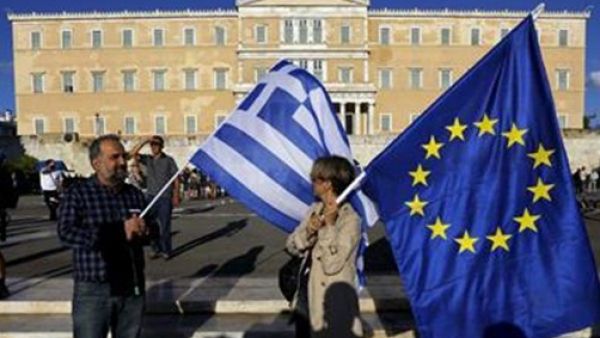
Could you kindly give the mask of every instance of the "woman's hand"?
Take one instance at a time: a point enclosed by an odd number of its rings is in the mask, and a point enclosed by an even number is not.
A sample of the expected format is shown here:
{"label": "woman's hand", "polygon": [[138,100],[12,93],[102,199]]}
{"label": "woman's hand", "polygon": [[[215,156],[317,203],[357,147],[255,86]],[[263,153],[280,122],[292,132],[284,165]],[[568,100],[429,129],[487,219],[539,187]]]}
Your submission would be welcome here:
{"label": "woman's hand", "polygon": [[317,214],[316,213],[312,213],[310,217],[310,220],[307,228],[310,235],[317,233],[320,228],[324,225],[323,219]]}

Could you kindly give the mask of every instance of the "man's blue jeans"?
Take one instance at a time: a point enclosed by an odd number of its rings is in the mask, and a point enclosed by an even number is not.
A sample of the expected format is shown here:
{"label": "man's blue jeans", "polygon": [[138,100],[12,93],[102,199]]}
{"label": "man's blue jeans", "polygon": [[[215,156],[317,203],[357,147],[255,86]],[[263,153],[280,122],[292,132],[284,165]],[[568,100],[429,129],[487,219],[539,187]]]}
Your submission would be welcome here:
{"label": "man's blue jeans", "polygon": [[106,338],[110,329],[113,338],[136,338],[140,337],[145,300],[143,295],[137,296],[111,296],[110,287],[108,283],[75,282],[72,313],[74,338]]}
{"label": "man's blue jeans", "polygon": [[[171,220],[173,205],[171,199],[167,197],[160,197],[151,209],[151,216],[153,216],[158,223],[159,227],[159,238],[153,242],[153,250],[158,253],[163,253],[169,255],[171,254],[172,247],[171,232]],[[148,197],[148,203],[155,197],[150,195]]]}

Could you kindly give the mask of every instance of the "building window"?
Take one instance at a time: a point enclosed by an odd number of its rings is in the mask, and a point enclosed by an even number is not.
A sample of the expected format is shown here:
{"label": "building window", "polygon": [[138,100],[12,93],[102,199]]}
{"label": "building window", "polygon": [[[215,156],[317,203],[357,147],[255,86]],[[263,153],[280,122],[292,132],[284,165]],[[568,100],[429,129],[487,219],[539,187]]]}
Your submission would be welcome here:
{"label": "building window", "polygon": [[124,122],[124,126],[125,134],[130,135],[136,134],[136,122],[134,117],[125,117]]}
{"label": "building window", "polygon": [[348,84],[352,83],[352,71],[353,69],[349,67],[340,67],[339,70],[339,80],[341,83]]}
{"label": "building window", "polygon": [[298,66],[299,67],[305,70],[309,70],[309,61],[305,59],[301,59],[296,62]]}
{"label": "building window", "polygon": [[423,71],[422,68],[409,68],[409,73],[410,77],[409,80],[410,88],[413,89],[421,89],[422,87],[422,75]]}
{"label": "building window", "polygon": [[301,44],[305,44],[308,43],[308,21],[304,19],[303,19],[299,21],[299,41]]}
{"label": "building window", "polygon": [[225,45],[226,37],[226,32],[225,28],[218,26],[214,28],[215,40],[215,44],[219,46],[221,46]]}
{"label": "building window", "polygon": [[72,46],[72,32],[69,30],[63,30],[61,34],[61,48],[64,49],[70,49]]}
{"label": "building window", "polygon": [[105,118],[100,116],[96,116],[94,122],[94,130],[97,136],[98,135],[103,135],[106,133],[105,126]]}
{"label": "building window", "polygon": [[557,81],[557,86],[558,90],[568,90],[569,88],[569,80],[570,74],[569,70],[559,69],[556,71]]}
{"label": "building window", "polygon": [[255,82],[257,82],[261,80],[268,72],[268,68],[266,67],[256,67],[255,70]]}
{"label": "building window", "polygon": [[31,32],[31,37],[30,35],[31,41],[31,49],[33,50],[37,50],[41,48],[41,32]]}
{"label": "building window", "polygon": [[451,29],[449,28],[442,28],[440,32],[441,44],[444,45],[450,45],[451,43]]}
{"label": "building window", "polygon": [[63,90],[64,93],[73,93],[74,91],[74,76],[75,72],[71,71],[66,71],[68,72],[61,72],[62,76]]}
{"label": "building window", "polygon": [[132,47],[133,45],[133,30],[129,29],[125,29],[127,30],[123,30],[122,35],[122,43],[123,47],[128,48]]}
{"label": "building window", "polygon": [[379,87],[382,89],[388,89],[392,88],[392,70],[390,69],[380,69],[379,72]]}
{"label": "building window", "polygon": [[74,118],[70,117],[68,117],[64,119],[63,133],[75,133],[75,122]]}
{"label": "building window", "polygon": [[39,118],[35,118],[37,119],[34,119],[34,131],[35,135],[41,135],[45,133],[45,123],[44,119]]}
{"label": "building window", "polygon": [[409,117],[409,123],[411,124],[416,120],[419,118],[420,114],[416,113],[411,113]]}
{"label": "building window", "polygon": [[36,73],[32,74],[32,80],[33,86],[32,84],[33,89],[33,93],[43,93],[44,91],[44,83],[43,78],[44,80],[44,74],[42,73]]}
{"label": "building window", "polygon": [[421,31],[419,27],[414,27],[412,28],[411,29],[411,45],[420,45],[421,43]]}
{"label": "building window", "polygon": [[564,114],[560,114],[559,112],[558,116],[558,120],[559,126],[560,129],[564,129],[567,128],[567,116]]}
{"label": "building window", "polygon": [[187,46],[191,46],[195,45],[195,29],[193,28],[185,28],[184,31],[184,45]]}
{"label": "building window", "polygon": [[220,115],[220,114],[215,116],[215,129],[219,127],[224,123],[226,119],[226,115]]}
{"label": "building window", "polygon": [[185,126],[186,134],[196,134],[197,132],[197,121],[196,116],[192,115],[187,115],[185,121],[186,121]]}
{"label": "building window", "polygon": [[325,80],[324,75],[324,64],[323,60],[313,60],[313,72],[312,70],[313,75],[321,81],[323,81]]}
{"label": "building window", "polygon": [[392,115],[390,114],[381,114],[380,117],[380,126],[381,132],[388,132],[392,131]]}
{"label": "building window", "polygon": [[448,88],[452,85],[452,70],[450,69],[440,69],[439,72],[439,87],[444,90]]}
{"label": "building window", "polygon": [[165,135],[166,133],[166,120],[164,116],[155,116],[155,134],[161,135]]}
{"label": "building window", "polygon": [[191,91],[196,89],[196,75],[197,73],[196,69],[185,69],[184,72],[185,90]]}
{"label": "building window", "polygon": [[508,28],[502,28],[500,31],[500,37],[501,39],[508,35],[510,31],[510,29]]}
{"label": "building window", "polygon": [[135,71],[124,71],[122,72],[123,76],[123,87],[125,92],[133,92],[135,89]]}
{"label": "building window", "polygon": [[93,30],[92,33],[92,47],[95,48],[101,48],[102,46],[102,31],[98,30]]}
{"label": "building window", "polygon": [[152,72],[153,74],[153,83],[154,91],[164,91],[165,89],[165,77],[166,71],[164,70],[156,70]]}
{"label": "building window", "polygon": [[159,47],[164,46],[164,29],[154,29],[153,32],[153,44],[155,47]]}
{"label": "building window", "polygon": [[294,29],[293,20],[289,19],[285,19],[284,30],[284,42],[287,44],[292,44],[294,40]]}
{"label": "building window", "polygon": [[92,72],[93,87],[93,91],[96,92],[102,92],[104,89],[104,72]]}
{"label": "building window", "polygon": [[314,20],[313,21],[313,43],[319,44],[323,42],[323,37],[322,20],[318,19]]}
{"label": "building window", "polygon": [[559,41],[558,45],[561,47],[567,47],[569,43],[568,40],[569,31],[565,29],[561,29],[558,33],[558,41]]}
{"label": "building window", "polygon": [[380,27],[379,30],[379,43],[382,45],[389,45],[391,42],[391,35],[390,37],[391,29],[388,27]]}
{"label": "building window", "polygon": [[267,26],[265,25],[257,25],[255,29],[255,36],[256,42],[262,44],[267,42]]}
{"label": "building window", "polygon": [[480,29],[478,28],[472,28],[471,31],[471,39],[470,44],[473,46],[478,46],[481,44]]}
{"label": "building window", "polygon": [[350,31],[351,27],[349,25],[345,25],[341,27],[341,37],[340,35],[341,44],[349,44],[350,42]]}
{"label": "building window", "polygon": [[214,85],[215,89],[220,90],[228,89],[227,88],[227,76],[228,70],[219,68],[214,70]]}

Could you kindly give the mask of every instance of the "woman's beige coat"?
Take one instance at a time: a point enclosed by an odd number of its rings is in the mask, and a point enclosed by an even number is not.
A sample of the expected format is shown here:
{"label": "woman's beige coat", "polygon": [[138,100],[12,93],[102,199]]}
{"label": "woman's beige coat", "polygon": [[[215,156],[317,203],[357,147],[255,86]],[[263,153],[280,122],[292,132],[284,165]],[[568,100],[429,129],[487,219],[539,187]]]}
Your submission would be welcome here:
{"label": "woman's beige coat", "polygon": [[[310,269],[308,285],[308,299],[309,313],[312,331],[316,333],[329,331],[335,327],[337,331],[341,329],[357,337],[362,337],[362,328],[359,315],[356,287],[356,258],[361,236],[361,219],[349,203],[345,203],[340,206],[337,219],[335,225],[325,225],[319,230],[317,235],[309,237],[307,229],[311,214],[320,212],[323,207],[323,203],[314,203],[307,216],[287,239],[287,248],[290,253],[306,257],[306,253],[312,253],[312,265]],[[339,320],[346,320],[346,323],[335,323],[331,321]]]}

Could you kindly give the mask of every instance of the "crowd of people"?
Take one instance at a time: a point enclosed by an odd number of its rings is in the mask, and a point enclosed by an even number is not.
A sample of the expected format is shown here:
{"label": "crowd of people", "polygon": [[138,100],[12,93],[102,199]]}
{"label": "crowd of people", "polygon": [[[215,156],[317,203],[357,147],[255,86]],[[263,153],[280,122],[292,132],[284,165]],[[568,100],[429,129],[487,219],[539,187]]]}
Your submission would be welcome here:
{"label": "crowd of people", "polygon": [[578,167],[572,175],[572,176],[576,191],[578,194],[585,193],[593,193],[598,191],[598,187],[600,187],[600,168],[596,168],[591,170],[586,170],[588,169],[584,166]]}

